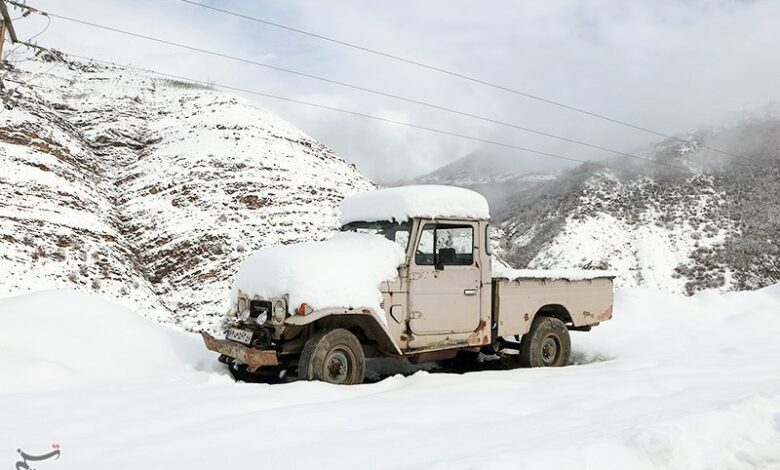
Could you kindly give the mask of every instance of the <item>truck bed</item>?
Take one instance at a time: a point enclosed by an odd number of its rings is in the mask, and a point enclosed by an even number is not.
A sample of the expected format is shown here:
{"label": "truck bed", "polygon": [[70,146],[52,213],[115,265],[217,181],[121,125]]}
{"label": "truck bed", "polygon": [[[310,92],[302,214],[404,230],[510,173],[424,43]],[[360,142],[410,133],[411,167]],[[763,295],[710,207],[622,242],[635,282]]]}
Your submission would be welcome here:
{"label": "truck bed", "polygon": [[512,270],[493,277],[493,309],[497,320],[499,336],[522,335],[529,331],[532,321],[538,312],[543,311],[570,319],[570,324],[576,327],[595,325],[612,317],[614,274],[602,271],[546,271]]}

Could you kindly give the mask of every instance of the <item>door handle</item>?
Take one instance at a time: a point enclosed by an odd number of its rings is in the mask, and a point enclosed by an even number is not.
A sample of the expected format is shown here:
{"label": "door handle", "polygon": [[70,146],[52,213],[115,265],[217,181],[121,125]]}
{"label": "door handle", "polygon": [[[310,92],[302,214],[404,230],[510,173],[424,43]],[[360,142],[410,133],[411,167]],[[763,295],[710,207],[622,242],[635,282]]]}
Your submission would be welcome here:
{"label": "door handle", "polygon": [[477,291],[477,289],[465,289],[464,291],[464,295],[469,296],[471,296],[476,295]]}

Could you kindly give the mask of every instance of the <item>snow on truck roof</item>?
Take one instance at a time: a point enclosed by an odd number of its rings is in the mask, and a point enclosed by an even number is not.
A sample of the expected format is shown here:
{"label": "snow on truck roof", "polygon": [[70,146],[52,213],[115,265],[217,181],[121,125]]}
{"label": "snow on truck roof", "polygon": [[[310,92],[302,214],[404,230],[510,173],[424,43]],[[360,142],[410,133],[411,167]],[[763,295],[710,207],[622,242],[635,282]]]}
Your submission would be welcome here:
{"label": "snow on truck roof", "polygon": [[342,224],[360,221],[368,222],[381,221],[404,221],[414,217],[470,219],[475,220],[489,219],[489,208],[487,200],[476,192],[461,187],[437,185],[415,185],[388,188],[355,194],[344,199],[340,207]]}

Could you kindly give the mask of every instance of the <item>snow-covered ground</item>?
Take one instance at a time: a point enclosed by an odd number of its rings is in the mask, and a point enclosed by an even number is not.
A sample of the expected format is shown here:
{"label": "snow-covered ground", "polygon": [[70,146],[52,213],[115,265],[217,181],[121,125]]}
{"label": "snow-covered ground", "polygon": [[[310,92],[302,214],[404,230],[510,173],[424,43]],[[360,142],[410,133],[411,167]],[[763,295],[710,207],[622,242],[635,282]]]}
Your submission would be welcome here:
{"label": "snow-covered ground", "polygon": [[[104,300],[68,291],[37,292],[0,301],[0,464],[12,468],[19,457],[16,448],[30,454],[47,452],[55,442],[61,446],[61,459],[35,463],[38,469],[253,468],[680,468],[780,468],[780,284],[759,291],[721,294],[706,292],[688,298],[635,287],[617,291],[614,319],[587,333],[573,333],[574,365],[558,369],[488,370],[458,374],[421,370],[409,375],[392,375],[375,383],[349,387],[303,382],[275,385],[234,383],[193,335],[171,330]],[[390,360],[382,362],[381,369],[393,368]]]}

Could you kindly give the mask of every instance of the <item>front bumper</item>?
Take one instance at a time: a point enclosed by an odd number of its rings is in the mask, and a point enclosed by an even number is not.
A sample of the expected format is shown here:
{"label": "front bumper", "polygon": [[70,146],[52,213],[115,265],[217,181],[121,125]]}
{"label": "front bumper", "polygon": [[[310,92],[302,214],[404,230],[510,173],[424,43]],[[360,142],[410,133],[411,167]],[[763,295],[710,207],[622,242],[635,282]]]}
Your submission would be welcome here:
{"label": "front bumper", "polygon": [[240,361],[251,368],[258,368],[264,366],[278,366],[279,362],[277,352],[273,350],[264,350],[248,347],[234,341],[217,339],[203,330],[201,333],[205,344],[208,349]]}

